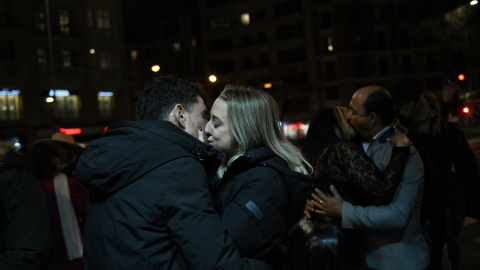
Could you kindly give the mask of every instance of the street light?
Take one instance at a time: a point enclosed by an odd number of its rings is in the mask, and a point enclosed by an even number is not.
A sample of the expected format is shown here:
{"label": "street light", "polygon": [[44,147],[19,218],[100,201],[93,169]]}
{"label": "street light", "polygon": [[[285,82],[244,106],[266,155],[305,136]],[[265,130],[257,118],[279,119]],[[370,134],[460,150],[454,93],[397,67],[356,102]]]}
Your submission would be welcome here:
{"label": "street light", "polygon": [[154,72],[158,72],[160,70],[160,66],[158,65],[153,65],[151,68],[152,71]]}
{"label": "street light", "polygon": [[217,81],[217,80],[216,76],[212,74],[212,75],[209,76],[209,81],[213,83]]}

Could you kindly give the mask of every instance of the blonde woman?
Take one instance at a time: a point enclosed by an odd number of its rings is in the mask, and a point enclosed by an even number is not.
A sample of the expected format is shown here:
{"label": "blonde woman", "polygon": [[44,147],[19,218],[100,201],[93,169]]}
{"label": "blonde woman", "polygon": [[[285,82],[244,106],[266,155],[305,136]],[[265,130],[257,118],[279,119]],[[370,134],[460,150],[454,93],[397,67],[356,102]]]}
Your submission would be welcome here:
{"label": "blonde woman", "polygon": [[243,257],[261,258],[272,264],[285,258],[275,258],[274,254],[288,228],[302,217],[306,200],[306,192],[310,184],[309,172],[311,168],[298,149],[287,140],[280,127],[279,111],[273,98],[264,91],[237,85],[227,85],[212,106],[210,119],[205,128],[205,132],[208,143],[216,147],[225,154],[217,173],[219,181],[214,184],[214,201],[218,212],[228,233],[233,239]]}

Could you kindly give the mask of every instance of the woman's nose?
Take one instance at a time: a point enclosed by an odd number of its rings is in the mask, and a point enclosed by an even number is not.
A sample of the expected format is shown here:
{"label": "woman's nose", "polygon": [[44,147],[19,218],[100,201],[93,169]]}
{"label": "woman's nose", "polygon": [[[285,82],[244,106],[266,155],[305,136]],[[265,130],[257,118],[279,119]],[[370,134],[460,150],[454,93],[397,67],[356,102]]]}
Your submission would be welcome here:
{"label": "woman's nose", "polygon": [[208,121],[205,126],[205,135],[209,136],[211,135],[210,126],[210,121]]}

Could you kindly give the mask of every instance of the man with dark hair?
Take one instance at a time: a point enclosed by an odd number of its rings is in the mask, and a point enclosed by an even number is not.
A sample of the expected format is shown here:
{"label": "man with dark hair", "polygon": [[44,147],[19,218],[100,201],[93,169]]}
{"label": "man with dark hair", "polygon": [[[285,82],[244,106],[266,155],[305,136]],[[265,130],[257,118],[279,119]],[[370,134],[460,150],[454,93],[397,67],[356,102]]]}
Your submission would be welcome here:
{"label": "man with dark hair", "polygon": [[100,139],[89,143],[79,161],[76,169],[77,177],[89,190],[85,231],[84,256],[86,269],[270,269],[264,261],[242,259],[237,249],[223,227],[220,217],[215,213],[209,192],[207,176],[215,162],[219,160],[219,152],[197,139],[206,123],[205,93],[196,85],[173,76],[162,76],[149,82],[140,95],[137,106],[138,121],[123,121],[110,126]]}
{"label": "man with dark hair", "polygon": [[[342,217],[342,228],[364,228],[365,262],[369,268],[378,269],[424,269],[428,267],[429,259],[429,252],[427,243],[422,234],[420,212],[423,183],[423,167],[422,162],[414,147],[410,147],[410,156],[406,164],[401,181],[390,204],[382,206],[357,206],[343,200],[332,186],[333,197],[328,197],[320,192],[320,197],[316,205],[321,209],[320,213]],[[364,149],[380,170],[384,170],[390,161],[393,145],[385,142],[394,135],[391,123],[393,112],[393,102],[390,95],[386,89],[376,86],[369,86],[358,89],[354,94],[350,102],[350,110],[347,116],[350,123],[364,141]]]}

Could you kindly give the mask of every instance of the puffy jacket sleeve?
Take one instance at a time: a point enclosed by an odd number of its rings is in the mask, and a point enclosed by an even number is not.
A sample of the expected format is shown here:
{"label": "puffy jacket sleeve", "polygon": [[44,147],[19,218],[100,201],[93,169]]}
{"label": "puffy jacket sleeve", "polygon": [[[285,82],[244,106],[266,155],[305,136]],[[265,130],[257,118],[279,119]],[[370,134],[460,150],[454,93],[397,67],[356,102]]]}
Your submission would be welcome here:
{"label": "puffy jacket sleeve", "polygon": [[4,250],[0,255],[0,269],[22,270],[35,269],[47,262],[51,249],[51,218],[48,206],[47,197],[44,189],[40,181],[31,173],[23,169],[16,169],[15,175],[13,179],[2,179],[2,184],[0,198],[3,205],[2,218],[6,228],[2,231],[4,242],[0,244],[4,246]]}
{"label": "puffy jacket sleeve", "polygon": [[172,168],[182,168],[172,175],[169,192],[164,195],[167,203],[165,214],[169,216],[167,225],[178,247],[183,258],[189,269],[271,269],[265,262],[257,260],[242,259],[237,249],[230,238],[227,234],[220,218],[214,210],[213,204],[206,178],[206,174],[202,166],[194,158],[181,158],[174,161],[170,164]]}
{"label": "puffy jacket sleeve", "polygon": [[[238,247],[242,255],[261,257],[263,255],[279,244],[285,230],[285,212],[288,201],[287,193],[282,176],[273,169],[267,166],[254,168],[231,179],[233,185],[228,185],[233,190],[222,190],[223,195],[233,196],[227,200],[224,200],[223,210],[221,214],[222,221],[228,233]],[[235,185],[243,185],[241,188]]]}

